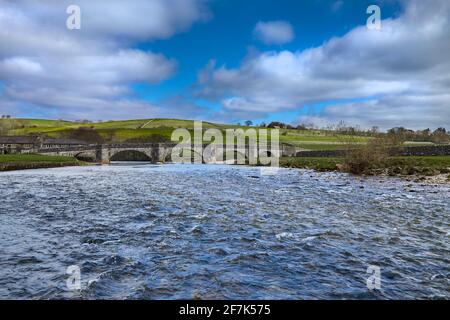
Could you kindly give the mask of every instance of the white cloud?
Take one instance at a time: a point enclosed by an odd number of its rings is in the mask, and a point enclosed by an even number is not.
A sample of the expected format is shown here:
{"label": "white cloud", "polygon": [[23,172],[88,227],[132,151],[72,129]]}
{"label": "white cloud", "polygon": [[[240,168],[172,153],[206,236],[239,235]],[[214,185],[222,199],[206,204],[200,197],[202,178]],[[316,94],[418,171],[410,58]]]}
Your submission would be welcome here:
{"label": "white cloud", "polygon": [[18,57],[9,58],[1,61],[0,66],[0,73],[4,75],[13,75],[18,74],[28,76],[38,75],[43,73],[43,67],[37,62],[31,60],[27,58]]}
{"label": "white cloud", "polygon": [[85,28],[92,29],[95,33],[119,36],[131,37],[143,40],[148,39],[163,39],[168,38],[179,32],[185,31],[196,21],[207,19],[210,16],[204,6],[204,1],[192,0],[151,0],[139,1],[133,0],[126,3],[122,1],[98,0],[84,0],[78,1],[81,7],[86,6],[89,10],[83,10],[84,14],[83,20]]}
{"label": "white cloud", "polygon": [[450,116],[450,109],[449,104],[450,98],[450,94],[439,94],[437,95],[424,95],[390,96],[379,99],[370,100],[366,102],[341,104],[329,106],[316,115],[302,116],[298,120],[303,123],[312,123],[318,126],[325,126],[337,123],[336,119],[343,121],[349,125],[359,125],[365,128],[369,128],[375,126],[385,130],[390,128],[404,126],[407,124],[408,128],[415,129],[424,129],[428,127],[434,128],[441,127],[448,127]]}
{"label": "white cloud", "polygon": [[153,84],[166,80],[175,74],[177,67],[176,61],[157,53],[132,48],[139,41],[146,40],[165,39],[177,33],[185,31],[194,23],[208,16],[203,0],[137,0],[129,2],[117,0],[75,1],[81,8],[82,30],[67,30],[66,25],[66,7],[74,1],[16,0],[18,1],[0,0],[0,81],[2,88],[0,95],[0,110],[16,115],[25,107],[46,110],[48,114],[55,114],[59,117],[77,118],[104,117],[115,118],[144,116],[148,117],[165,114],[166,110],[137,100],[130,88],[133,83],[142,82]]}
{"label": "white cloud", "polygon": [[[75,1],[67,0],[50,1],[46,0],[0,0],[3,8],[2,12],[10,12],[4,17],[11,22],[18,19],[21,24],[26,21],[29,27],[35,25],[48,26],[54,29],[65,28],[67,16],[66,10],[69,5],[77,4],[81,10],[82,32],[84,36],[117,37],[115,38],[145,40],[166,39],[180,32],[187,31],[194,22],[208,19],[210,14],[206,7],[206,0],[135,0],[126,2],[118,0],[79,0]],[[18,9],[13,13],[11,9]]]}
{"label": "white cloud", "polygon": [[267,22],[258,22],[254,30],[254,36],[265,44],[270,45],[279,45],[288,43],[292,41],[295,37],[293,28],[289,22],[285,21],[271,21]]}
{"label": "white cloud", "polygon": [[[377,122],[379,114],[388,123],[404,121],[403,125],[420,125],[424,127],[442,125],[450,126],[450,117],[445,117],[450,107],[450,98],[447,94],[450,90],[450,7],[448,0],[433,0],[425,2],[417,0],[404,1],[405,9],[400,18],[383,20],[382,30],[369,30],[364,26],[358,27],[341,37],[331,39],[319,47],[296,52],[286,51],[270,51],[246,58],[238,69],[229,69],[224,66],[209,65],[201,74],[199,78],[200,94],[212,100],[223,102],[224,111],[263,115],[272,112],[289,111],[320,102],[376,99],[377,103],[366,104],[359,109],[354,105],[329,109],[322,116],[335,122],[348,117],[351,110],[352,119],[357,120],[358,116],[364,123]],[[432,111],[435,115],[424,117],[424,112],[419,112],[419,102],[424,110]],[[406,102],[418,101],[409,108]],[[372,115],[372,119],[367,118],[367,114]],[[440,97],[437,104],[435,97]],[[401,115],[406,112],[407,118]]]}

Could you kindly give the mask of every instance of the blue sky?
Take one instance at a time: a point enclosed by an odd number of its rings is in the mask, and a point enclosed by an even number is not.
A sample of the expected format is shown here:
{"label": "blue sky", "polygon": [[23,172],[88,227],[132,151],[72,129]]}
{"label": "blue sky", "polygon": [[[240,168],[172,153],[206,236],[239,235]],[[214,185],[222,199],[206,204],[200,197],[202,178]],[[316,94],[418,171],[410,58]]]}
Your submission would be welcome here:
{"label": "blue sky", "polygon": [[[218,64],[233,68],[238,66],[250,51],[282,50],[299,51],[309,48],[319,46],[331,38],[341,36],[357,26],[365,25],[368,17],[366,10],[369,5],[376,3],[382,8],[384,18],[394,17],[398,15],[401,9],[399,3],[395,2],[355,0],[351,1],[321,0],[311,1],[287,0],[272,1],[250,0],[216,0],[211,2],[209,6],[213,16],[206,22],[194,25],[188,32],[177,35],[170,39],[142,43],[138,45],[139,49],[161,52],[176,59],[179,63],[179,68],[175,77],[156,86],[143,83],[133,86],[139,97],[153,103],[160,103],[174,95],[185,94],[190,97],[192,89],[192,84],[196,82],[197,74],[211,59],[216,60]],[[295,37],[292,42],[280,45],[266,45],[254,37],[253,30],[258,21],[275,21],[278,20],[288,21],[294,29]],[[251,119],[259,122],[276,120],[295,123],[299,115],[317,112],[326,106],[337,102],[332,100],[327,102],[300,106],[295,110],[284,112],[272,113],[259,119]],[[221,107],[215,104],[192,98],[198,104],[216,110]],[[346,102],[359,101],[359,99],[351,99]]]}
{"label": "blue sky", "polygon": [[[256,123],[278,120],[293,124],[308,123],[323,126],[344,121],[353,125],[386,128],[404,126],[417,129],[450,125],[450,56],[450,2],[445,0],[133,0],[125,2],[118,0],[63,0],[56,2],[41,0],[0,1],[0,113],[21,117],[105,120],[165,117],[195,119],[231,123],[252,120]],[[66,7],[72,4],[79,5],[81,12],[81,30],[71,30],[66,27]],[[381,8],[381,30],[366,28],[367,8],[374,4]]]}

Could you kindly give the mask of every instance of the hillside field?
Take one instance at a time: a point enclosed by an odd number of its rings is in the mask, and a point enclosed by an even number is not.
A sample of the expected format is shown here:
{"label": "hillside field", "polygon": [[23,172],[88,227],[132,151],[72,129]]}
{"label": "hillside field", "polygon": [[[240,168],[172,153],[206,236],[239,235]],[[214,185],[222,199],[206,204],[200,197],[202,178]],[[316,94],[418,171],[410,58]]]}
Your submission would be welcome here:
{"label": "hillside field", "polygon": [[[23,135],[42,134],[50,137],[57,138],[68,137],[72,131],[81,128],[90,128],[95,130],[105,141],[121,143],[137,139],[144,139],[156,136],[165,139],[169,141],[174,130],[178,128],[185,128],[192,132],[194,127],[194,121],[190,120],[164,119],[147,119],[85,123],[56,120],[26,119],[0,119],[0,122],[5,121],[14,121],[13,129],[9,131],[8,135]],[[333,150],[342,149],[344,144],[350,140],[354,143],[364,144],[371,138],[366,136],[346,136],[337,134],[333,132],[321,130],[298,130],[280,129],[280,141],[284,143],[288,143],[305,150]],[[203,122],[203,128],[208,129],[213,128],[218,129],[225,133],[225,129],[249,129],[250,127],[222,124],[216,124],[208,122]]]}

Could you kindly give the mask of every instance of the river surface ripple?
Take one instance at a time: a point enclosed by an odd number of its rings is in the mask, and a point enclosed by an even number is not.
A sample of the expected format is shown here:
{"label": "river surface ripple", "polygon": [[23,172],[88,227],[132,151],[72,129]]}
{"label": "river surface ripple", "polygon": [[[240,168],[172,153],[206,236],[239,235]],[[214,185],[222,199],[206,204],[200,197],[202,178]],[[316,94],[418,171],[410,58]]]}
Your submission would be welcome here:
{"label": "river surface ripple", "polygon": [[[13,299],[193,299],[383,299],[450,298],[450,187],[420,185],[396,179],[362,179],[343,174],[283,169],[277,176],[260,176],[259,169],[246,167],[187,165],[120,165],[116,166],[66,168],[0,173],[0,298]],[[82,290],[68,291],[66,267],[77,264],[81,270]],[[381,290],[369,291],[366,284],[368,276],[367,268],[372,265],[381,267]]]}

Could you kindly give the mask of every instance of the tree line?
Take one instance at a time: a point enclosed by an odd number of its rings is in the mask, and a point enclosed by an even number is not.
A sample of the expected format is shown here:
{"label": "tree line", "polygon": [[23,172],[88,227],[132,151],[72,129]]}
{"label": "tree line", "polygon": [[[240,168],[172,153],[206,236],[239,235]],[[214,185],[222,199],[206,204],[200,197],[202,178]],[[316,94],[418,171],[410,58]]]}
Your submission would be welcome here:
{"label": "tree line", "polygon": [[[326,135],[337,135],[360,136],[376,137],[380,135],[387,135],[391,140],[394,139],[400,142],[408,141],[417,142],[430,142],[438,144],[445,144],[450,143],[450,133],[446,128],[440,127],[433,131],[429,128],[422,130],[413,130],[402,127],[397,127],[390,129],[385,132],[381,132],[379,128],[375,126],[369,129],[362,129],[358,126],[353,126],[347,125],[342,121],[335,125],[330,125],[321,128],[317,127],[312,124],[300,124],[296,126],[277,121],[267,124],[263,122],[258,127],[273,129],[296,130],[302,131],[309,130],[320,130]],[[245,126],[253,126],[253,121],[246,121]]]}

